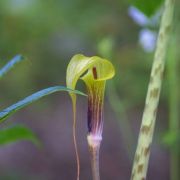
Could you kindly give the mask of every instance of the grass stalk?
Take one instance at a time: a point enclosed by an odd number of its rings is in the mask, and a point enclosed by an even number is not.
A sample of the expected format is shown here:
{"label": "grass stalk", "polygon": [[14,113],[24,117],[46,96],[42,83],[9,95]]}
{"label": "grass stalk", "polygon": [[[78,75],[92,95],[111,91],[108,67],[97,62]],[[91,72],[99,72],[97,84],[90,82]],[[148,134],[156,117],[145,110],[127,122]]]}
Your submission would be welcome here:
{"label": "grass stalk", "polygon": [[127,154],[130,161],[134,160],[133,159],[133,147],[135,147],[134,141],[134,137],[128,118],[126,112],[126,108],[124,105],[124,104],[123,100],[119,99],[121,98],[119,97],[116,89],[113,80],[109,82],[108,81],[108,86],[109,85],[107,89],[108,99],[112,109],[115,113],[118,119],[119,119],[118,121],[121,133],[122,133],[122,135]]}
{"label": "grass stalk", "polygon": [[[174,37],[171,42],[170,47],[168,53],[168,64],[167,68],[168,72],[168,76],[169,94],[169,129],[170,133],[176,134],[175,135],[177,138],[179,129],[179,124],[178,113],[179,115],[178,108],[178,84],[177,57],[177,42]],[[173,180],[178,180],[180,179],[179,174],[179,152],[178,148],[176,148],[170,147],[170,179]]]}
{"label": "grass stalk", "polygon": [[172,24],[175,0],[165,0],[165,4],[161,21],[160,27],[155,54],[153,63],[151,73],[146,100],[145,106],[143,114],[141,126],[138,141],[138,143],[134,159],[132,172],[131,176],[131,180],[145,180],[147,175],[147,171],[149,162],[150,151],[154,130],[156,118],[156,114],[159,101],[160,91],[161,91],[162,79],[164,70],[167,47],[169,40],[169,36]]}

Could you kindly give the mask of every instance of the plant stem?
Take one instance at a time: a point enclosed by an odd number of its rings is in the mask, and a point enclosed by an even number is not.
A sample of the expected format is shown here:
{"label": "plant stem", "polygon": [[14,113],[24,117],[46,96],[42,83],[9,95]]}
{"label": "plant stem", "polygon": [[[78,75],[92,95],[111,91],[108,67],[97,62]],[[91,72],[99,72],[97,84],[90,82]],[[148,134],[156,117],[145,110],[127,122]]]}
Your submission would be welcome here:
{"label": "plant stem", "polygon": [[90,147],[89,149],[91,158],[91,164],[92,170],[93,180],[100,180],[99,167],[99,147],[93,148]]}
{"label": "plant stem", "polygon": [[72,99],[73,111],[73,139],[75,150],[76,159],[77,167],[77,180],[79,180],[80,174],[80,160],[78,150],[76,136],[76,99],[74,99],[73,101]]}
{"label": "plant stem", "polygon": [[107,85],[109,85],[107,89],[108,96],[107,96],[112,109],[115,113],[119,120],[118,121],[120,129],[121,132],[123,137],[124,143],[128,157],[130,161],[133,159],[133,154],[132,150],[134,146],[135,148],[134,139],[134,138],[132,130],[126,114],[126,108],[124,105],[123,100],[119,97],[113,81],[112,81]]}
{"label": "plant stem", "polygon": [[90,156],[91,164],[92,172],[93,180],[100,180],[99,165],[99,153],[101,141],[102,140],[93,135],[88,135],[87,137],[89,148]]}
{"label": "plant stem", "polygon": [[[178,78],[177,69],[177,41],[173,38],[170,45],[171,45],[168,54],[168,64],[167,68],[168,72],[168,84],[170,89],[169,90],[169,129],[170,133],[176,134],[175,135],[177,139],[179,128],[178,109],[178,81],[177,76]],[[178,148],[176,148],[170,147],[170,179],[173,180],[179,180],[179,152]]]}
{"label": "plant stem", "polygon": [[169,35],[171,27],[173,15],[174,7],[175,0],[165,0],[165,5],[163,13],[159,32],[155,54],[151,72],[150,82],[149,83],[145,107],[143,115],[142,120],[139,136],[138,143],[135,155],[133,166],[131,178],[131,180],[145,180],[146,178],[148,165],[149,161],[150,151],[153,135],[154,131],[156,116],[157,109],[159,101],[160,91],[161,91],[162,79],[164,70],[166,51],[167,51],[167,47],[169,40]]}

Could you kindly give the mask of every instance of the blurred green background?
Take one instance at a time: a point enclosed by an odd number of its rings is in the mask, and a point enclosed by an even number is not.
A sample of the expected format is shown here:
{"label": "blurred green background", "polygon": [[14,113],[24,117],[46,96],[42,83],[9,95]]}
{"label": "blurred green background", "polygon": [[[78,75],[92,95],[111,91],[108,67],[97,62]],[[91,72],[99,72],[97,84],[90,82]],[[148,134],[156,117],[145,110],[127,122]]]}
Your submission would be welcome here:
{"label": "blurred green background", "polygon": [[[2,66],[16,54],[23,54],[27,59],[1,79],[0,104],[1,109],[43,88],[56,85],[65,85],[65,77],[67,64],[74,54],[82,53],[87,56],[99,55],[112,61],[116,70],[116,75],[112,81],[107,83],[107,93],[105,104],[105,113],[104,138],[101,150],[100,163],[101,176],[103,180],[129,180],[132,162],[138,136],[152,62],[161,11],[161,6],[149,19],[132,6],[131,2],[116,0],[101,0],[97,1],[73,0],[0,0],[0,66]],[[43,148],[39,149],[27,141],[0,147],[0,179],[16,180],[53,180],[76,179],[76,169],[75,156],[72,138],[72,115],[71,102],[67,93],[56,93],[32,105],[13,116],[8,122],[1,124],[1,127],[14,123],[22,123],[32,128],[43,143]],[[149,180],[170,180],[169,161],[169,152],[168,143],[174,147],[174,140],[167,135],[163,145],[164,134],[167,134],[169,127],[169,109],[170,89],[171,85],[168,80],[168,74],[166,70],[162,91],[152,151],[148,176]],[[81,161],[81,179],[90,180],[91,174],[86,137],[87,128],[86,123],[86,98],[78,97],[78,116],[77,135]],[[175,49],[179,44],[178,30],[179,22],[178,7],[176,10],[176,26],[173,36],[176,40]],[[179,77],[178,64],[176,64],[175,76]],[[80,82],[77,88],[84,91],[84,85]],[[179,60],[178,51],[172,58]],[[172,88],[178,89],[176,81]],[[176,97],[179,101],[179,92]],[[152,14],[149,9],[148,15]]]}

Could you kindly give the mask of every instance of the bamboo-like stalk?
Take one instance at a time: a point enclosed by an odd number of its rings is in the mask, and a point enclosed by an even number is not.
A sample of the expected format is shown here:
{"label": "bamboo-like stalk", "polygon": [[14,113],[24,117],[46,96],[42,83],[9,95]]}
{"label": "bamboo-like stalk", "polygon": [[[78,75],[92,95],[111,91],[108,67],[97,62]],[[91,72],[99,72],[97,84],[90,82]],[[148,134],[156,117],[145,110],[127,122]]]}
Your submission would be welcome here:
{"label": "bamboo-like stalk", "polygon": [[145,107],[143,115],[142,120],[139,136],[138,143],[135,155],[133,166],[131,177],[131,180],[145,180],[146,178],[148,165],[149,161],[150,151],[155,125],[157,108],[158,107],[159,99],[161,88],[163,74],[164,70],[166,51],[167,51],[167,47],[169,40],[169,33],[170,33],[173,16],[175,0],[165,0],[165,4],[163,13],[161,21],[160,27],[155,54],[151,72],[151,75],[147,94]]}

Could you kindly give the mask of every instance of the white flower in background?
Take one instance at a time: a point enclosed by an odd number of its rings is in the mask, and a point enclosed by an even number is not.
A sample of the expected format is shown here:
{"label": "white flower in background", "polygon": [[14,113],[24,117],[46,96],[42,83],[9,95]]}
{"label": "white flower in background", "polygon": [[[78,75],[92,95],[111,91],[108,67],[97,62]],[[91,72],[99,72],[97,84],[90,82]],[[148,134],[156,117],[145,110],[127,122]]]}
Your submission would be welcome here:
{"label": "white flower in background", "polygon": [[139,42],[143,49],[147,52],[152,52],[155,48],[156,40],[157,36],[157,32],[149,29],[146,27],[151,27],[155,28],[159,23],[161,11],[161,9],[158,10],[152,17],[148,17],[136,8],[132,6],[130,6],[128,10],[128,13],[129,15],[134,21],[135,22],[142,27],[142,29],[139,33]]}
{"label": "white flower in background", "polygon": [[128,10],[128,13],[130,16],[134,21],[135,22],[140,25],[143,26],[147,25],[149,23],[149,19],[141,12],[136,8],[132,6],[130,6]]}
{"label": "white flower in background", "polygon": [[152,52],[155,48],[157,36],[157,33],[154,31],[147,29],[142,29],[139,34],[139,42],[143,49],[147,52]]}
{"label": "white flower in background", "polygon": [[129,15],[134,21],[135,22],[139,25],[142,26],[153,26],[153,27],[157,26],[160,20],[161,11],[161,7],[153,16],[149,17],[147,17],[144,13],[140,11],[136,8],[132,6],[131,5],[128,9],[128,13]]}

